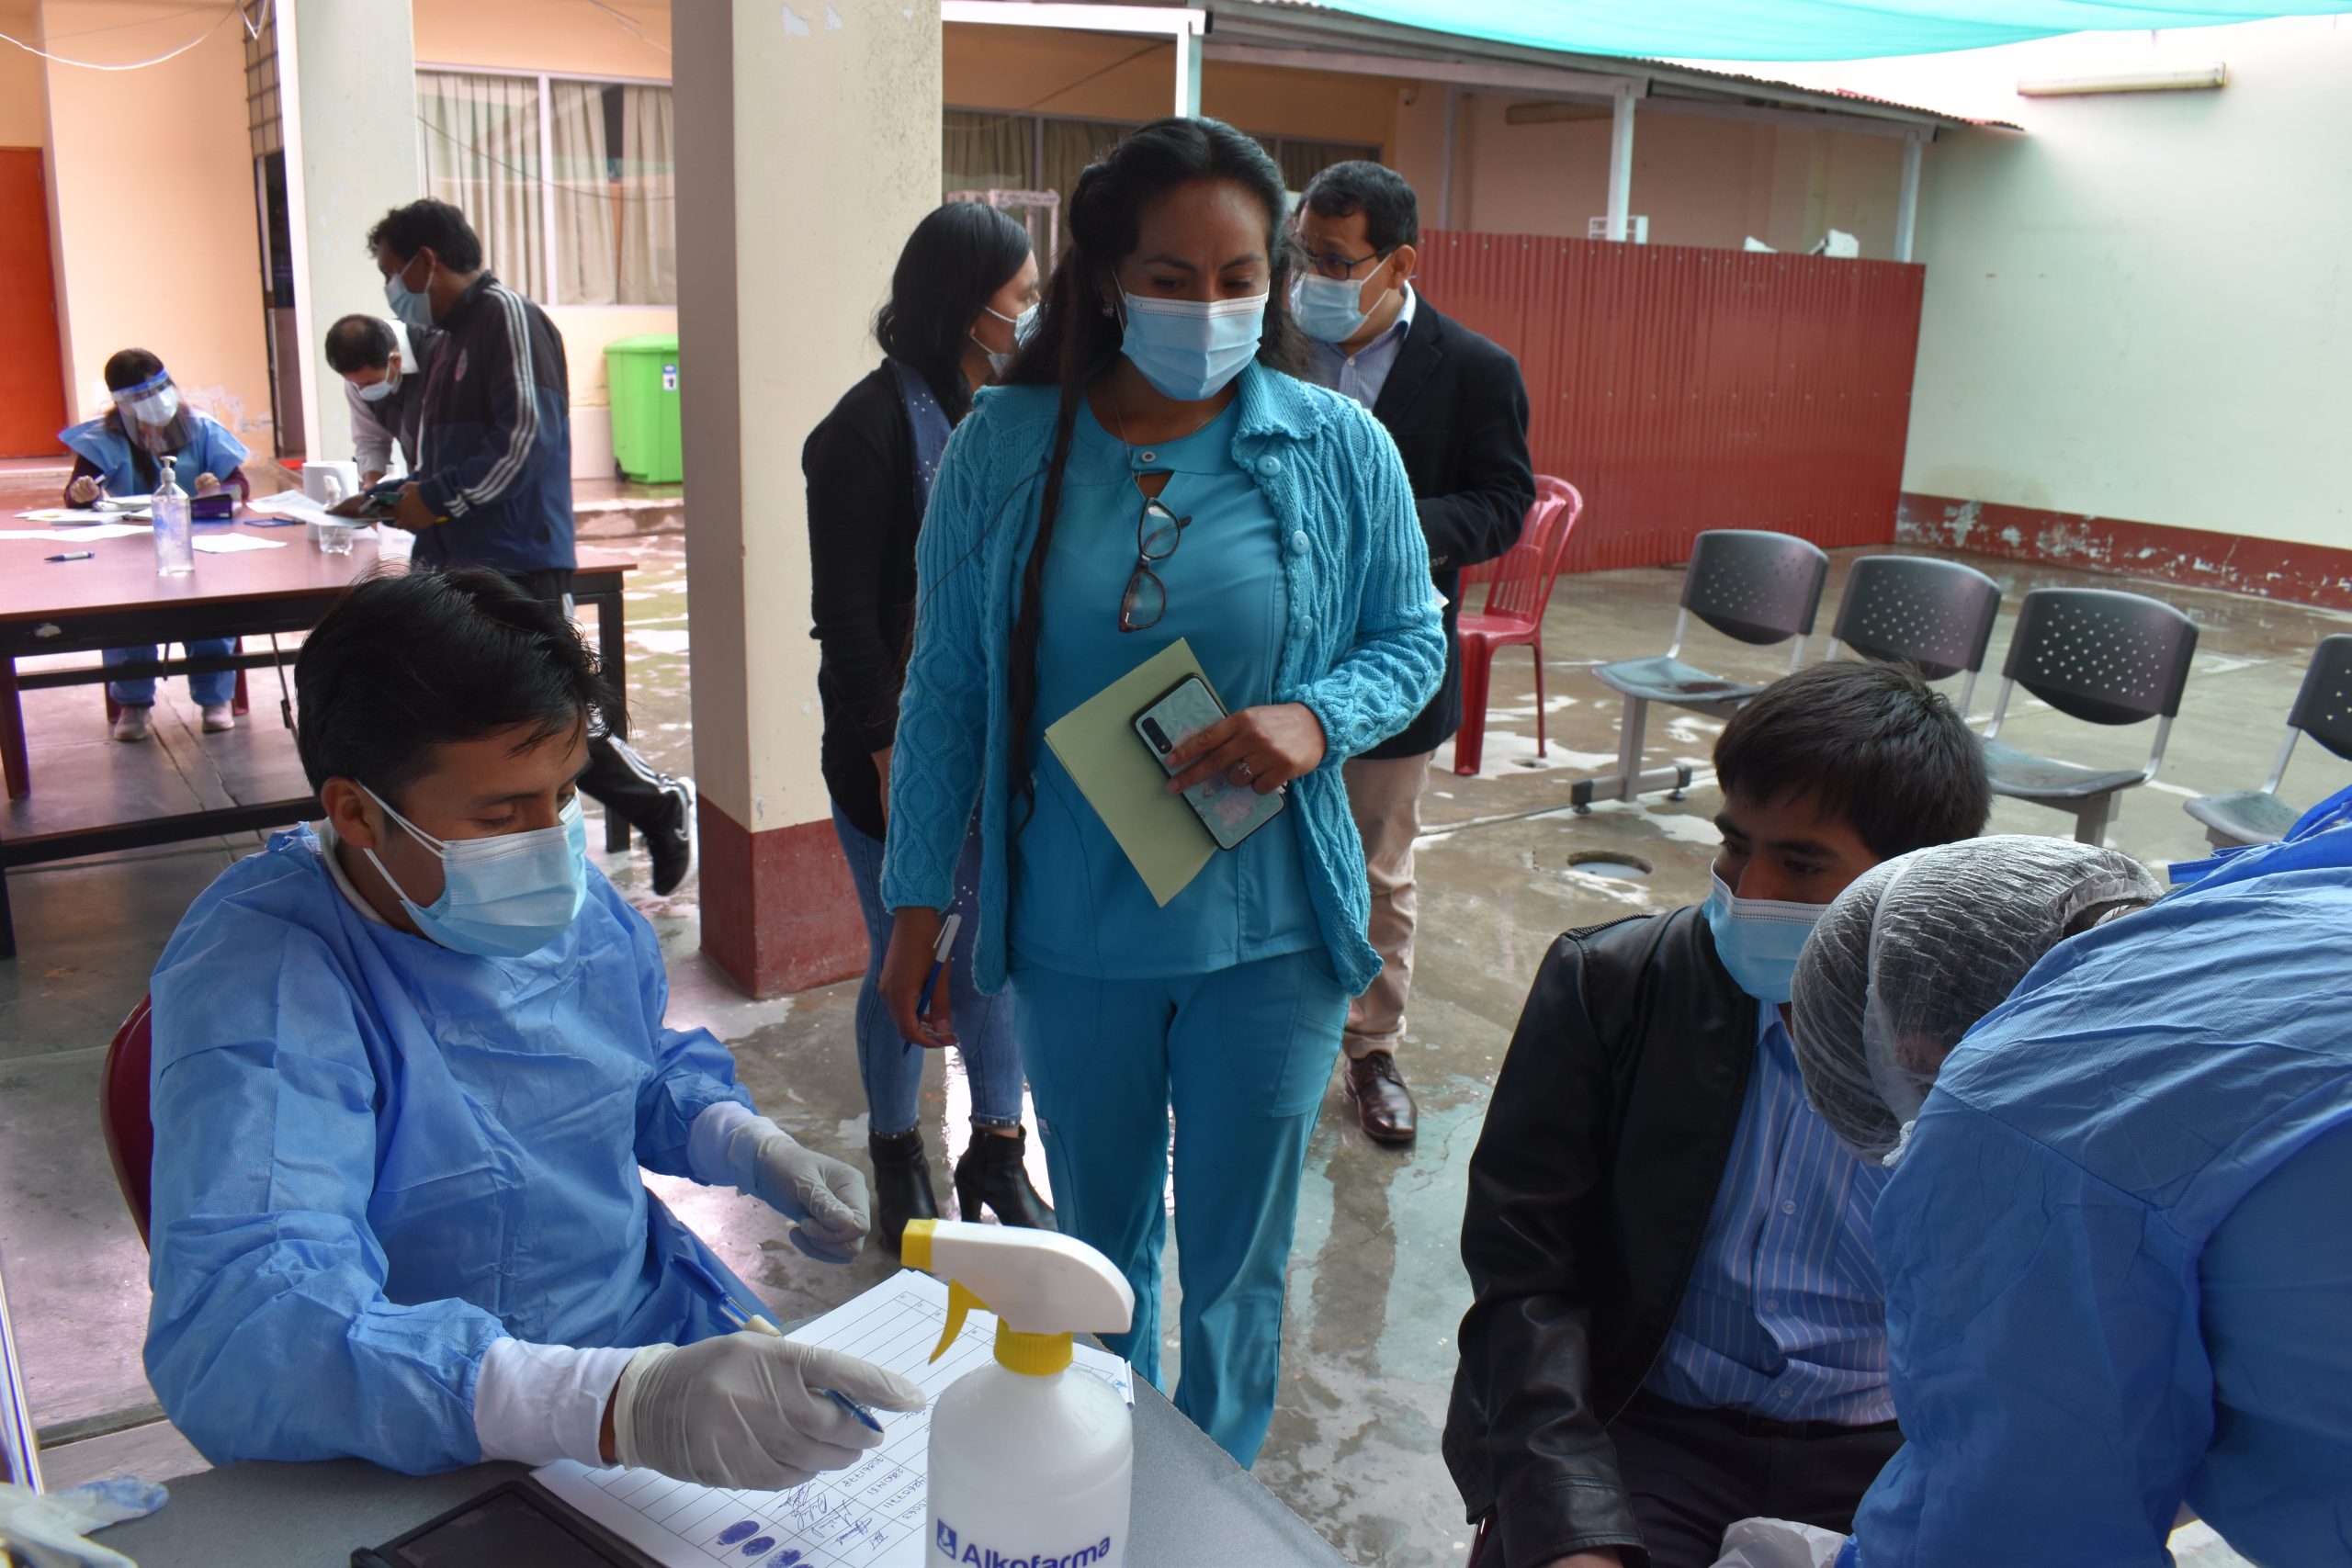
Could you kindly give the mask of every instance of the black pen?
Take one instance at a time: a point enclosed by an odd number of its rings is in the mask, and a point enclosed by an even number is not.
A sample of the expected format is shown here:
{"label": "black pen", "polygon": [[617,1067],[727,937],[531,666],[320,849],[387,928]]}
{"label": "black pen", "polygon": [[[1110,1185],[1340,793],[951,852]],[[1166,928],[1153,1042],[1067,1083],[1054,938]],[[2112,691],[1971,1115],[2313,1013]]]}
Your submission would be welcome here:
{"label": "black pen", "polygon": [[45,558],[46,560],[52,562],[63,562],[94,558],[92,551],[76,551],[54,555]]}

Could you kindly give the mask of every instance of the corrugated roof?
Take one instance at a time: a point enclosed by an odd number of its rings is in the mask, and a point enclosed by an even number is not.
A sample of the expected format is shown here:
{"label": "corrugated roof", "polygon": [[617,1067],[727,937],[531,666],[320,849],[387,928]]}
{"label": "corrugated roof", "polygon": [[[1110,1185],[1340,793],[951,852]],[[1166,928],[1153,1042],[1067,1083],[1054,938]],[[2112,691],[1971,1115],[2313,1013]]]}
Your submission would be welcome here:
{"label": "corrugated roof", "polygon": [[1826,89],[1669,60],[1593,54],[1504,42],[1472,35],[1369,18],[1313,0],[1222,0],[1211,6],[1211,39],[1332,51],[1335,46],[1393,56],[1404,74],[1417,58],[1448,57],[1468,62],[1510,63],[1603,76],[1644,78],[1652,95],[1718,102],[1760,101],[1770,107],[1944,126],[2021,130],[2011,122],[1973,118],[1840,89]]}

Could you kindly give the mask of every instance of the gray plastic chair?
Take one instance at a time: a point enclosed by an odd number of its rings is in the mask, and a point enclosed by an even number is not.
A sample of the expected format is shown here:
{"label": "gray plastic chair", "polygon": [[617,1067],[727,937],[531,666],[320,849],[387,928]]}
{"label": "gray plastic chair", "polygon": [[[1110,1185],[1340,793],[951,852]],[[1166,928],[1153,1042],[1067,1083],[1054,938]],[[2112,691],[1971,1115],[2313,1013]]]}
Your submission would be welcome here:
{"label": "gray plastic chair", "polygon": [[1830,639],[1873,661],[1908,664],[1930,681],[1965,674],[1956,705],[1963,716],[1968,711],[2003,596],[1997,584],[1985,574],[1955,562],[1922,557],[1876,556],[1853,561]]}
{"label": "gray plastic chair", "polygon": [[[2197,626],[2184,614],[2150,598],[2120,591],[2053,588],[2034,590],[2025,596],[2004,670],[2004,681],[1984,739],[1984,755],[1993,789],[1998,795],[2049,806],[2076,816],[2076,840],[2086,844],[2102,844],[2120,791],[2145,784],[2157,773],[2199,639]],[[2118,727],[2159,718],[2150,755],[2140,770],[2098,770],[2017,750],[1997,740],[2015,688],[2020,685],[2061,713],[2093,723]]]}
{"label": "gray plastic chair", "polygon": [[2283,837],[2304,812],[2278,798],[2277,793],[2301,735],[2307,734],[2338,759],[2352,761],[2352,634],[2336,634],[2320,642],[2289,716],[2287,733],[2266,782],[2259,790],[2235,791],[2185,801],[2184,809],[2205,828],[2208,840],[2217,849],[2273,842]]}
{"label": "gray plastic chair", "polygon": [[1570,801],[1580,814],[1596,799],[1634,800],[1642,790],[1671,787],[1670,798],[1679,799],[1692,779],[1692,767],[1680,763],[1645,773],[1640,770],[1648,705],[1657,703],[1725,718],[1764,688],[1732,681],[1683,663],[1679,657],[1694,616],[1725,636],[1754,646],[1769,646],[1794,637],[1789,670],[1799,668],[1817,612],[1829,562],[1824,552],[1807,541],[1769,531],[1712,530],[1698,534],[1686,572],[1672,641],[1665,656],[1601,664],[1592,673],[1626,699],[1617,768],[1611,775],[1573,783]]}

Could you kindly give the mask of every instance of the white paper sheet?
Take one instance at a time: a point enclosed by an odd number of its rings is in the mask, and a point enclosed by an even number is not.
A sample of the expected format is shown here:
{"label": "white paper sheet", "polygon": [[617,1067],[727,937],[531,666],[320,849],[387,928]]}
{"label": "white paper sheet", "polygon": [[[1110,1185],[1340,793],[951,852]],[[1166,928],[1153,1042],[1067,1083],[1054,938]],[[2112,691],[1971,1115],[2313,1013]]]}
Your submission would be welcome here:
{"label": "white paper sheet", "polygon": [[50,507],[22,511],[17,513],[19,517],[40,524],[98,523],[110,521],[116,514],[93,508],[65,507]]}
{"label": "white paper sheet", "polygon": [[[856,1465],[788,1492],[729,1491],[693,1485],[649,1472],[616,1468],[594,1471],[571,1461],[542,1467],[535,1475],[556,1495],[671,1568],[707,1568],[722,1562],[742,1568],[920,1568],[923,1562],[929,1408],[914,1415],[876,1412],[887,1439]],[[936,1363],[927,1360],[946,1321],[947,1288],[926,1274],[906,1270],[797,1331],[792,1337],[858,1356],[914,1381],[934,1400],[951,1383],[992,1358],[995,1317],[975,1310],[956,1340]],[[1125,1360],[1081,1345],[1074,1350],[1076,1368],[1103,1379],[1133,1404],[1132,1372]]]}
{"label": "white paper sheet", "polygon": [[258,538],[238,534],[215,534],[196,536],[191,542],[197,551],[220,554],[286,547],[288,541]]}
{"label": "white paper sheet", "polygon": [[297,489],[254,499],[246,503],[249,511],[266,517],[282,517],[311,523],[328,521],[355,521],[347,518],[330,518],[327,508]]}
{"label": "white paper sheet", "polygon": [[120,536],[150,535],[153,531],[150,527],[114,524],[102,524],[74,528],[19,530],[0,530],[0,540],[49,541],[82,544],[91,541]]}

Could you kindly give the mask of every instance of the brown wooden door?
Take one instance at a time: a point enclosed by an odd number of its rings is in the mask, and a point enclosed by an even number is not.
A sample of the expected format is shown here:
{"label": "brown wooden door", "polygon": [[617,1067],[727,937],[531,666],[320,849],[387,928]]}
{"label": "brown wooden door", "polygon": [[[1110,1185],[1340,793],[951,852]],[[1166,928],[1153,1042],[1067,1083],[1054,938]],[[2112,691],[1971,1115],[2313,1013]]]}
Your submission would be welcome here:
{"label": "brown wooden door", "polygon": [[40,149],[0,148],[0,457],[47,456],[63,451],[56,434],[66,418],[42,154]]}

